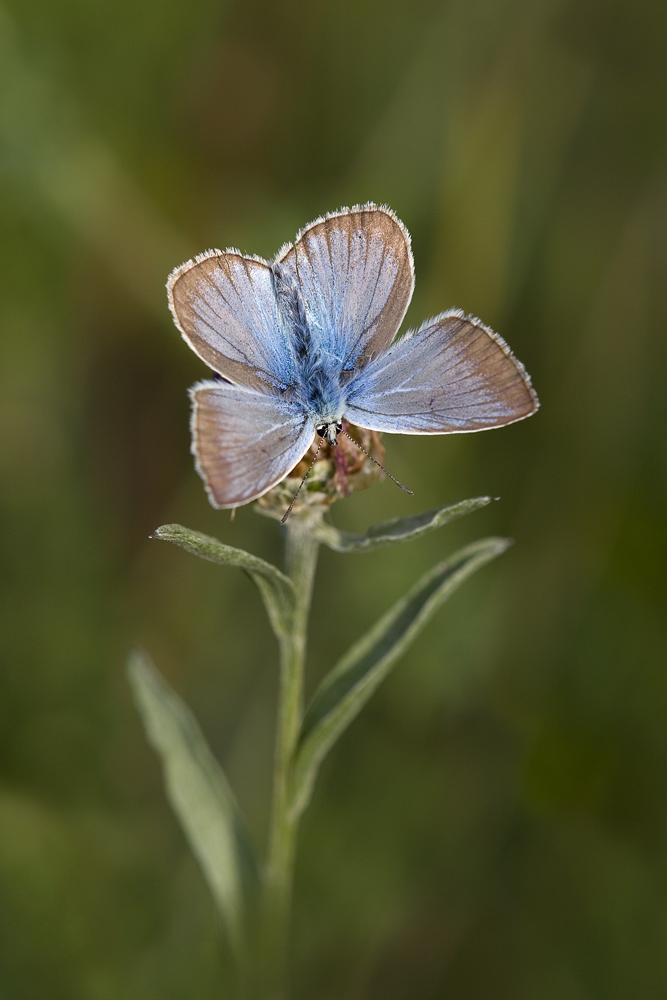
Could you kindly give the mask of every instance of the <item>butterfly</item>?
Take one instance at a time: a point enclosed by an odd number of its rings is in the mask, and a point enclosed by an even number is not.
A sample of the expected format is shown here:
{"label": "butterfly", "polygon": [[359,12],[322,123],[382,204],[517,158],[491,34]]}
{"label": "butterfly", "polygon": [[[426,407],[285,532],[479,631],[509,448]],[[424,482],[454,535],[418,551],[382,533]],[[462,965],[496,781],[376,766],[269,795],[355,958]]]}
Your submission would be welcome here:
{"label": "butterfly", "polygon": [[191,389],[193,452],[213,507],[231,508],[256,500],[284,478],[309,450],[317,434],[333,446],[347,421],[373,431],[407,434],[441,434],[478,431],[502,426],[529,417],[540,405],[526,372],[502,338],[478,320],[452,308],[395,340],[414,289],[414,267],[408,230],[389,208],[370,203],[330,213],[307,226],[270,261],[232,249],[208,251],[174,269],[167,283],[169,305],[176,325],[191,348],[222,379],[201,381]]}

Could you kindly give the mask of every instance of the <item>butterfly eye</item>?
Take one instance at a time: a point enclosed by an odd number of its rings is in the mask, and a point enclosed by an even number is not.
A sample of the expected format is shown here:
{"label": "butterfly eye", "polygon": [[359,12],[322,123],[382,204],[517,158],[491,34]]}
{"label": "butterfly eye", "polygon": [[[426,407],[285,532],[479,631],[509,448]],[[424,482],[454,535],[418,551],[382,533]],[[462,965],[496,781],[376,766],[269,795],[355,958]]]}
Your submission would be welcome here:
{"label": "butterfly eye", "polygon": [[316,426],[316,432],[320,437],[324,437],[326,433],[327,425],[325,424],[321,424]]}
{"label": "butterfly eye", "polygon": [[342,429],[342,422],[337,422],[336,425],[336,432],[337,434],[341,433]]}

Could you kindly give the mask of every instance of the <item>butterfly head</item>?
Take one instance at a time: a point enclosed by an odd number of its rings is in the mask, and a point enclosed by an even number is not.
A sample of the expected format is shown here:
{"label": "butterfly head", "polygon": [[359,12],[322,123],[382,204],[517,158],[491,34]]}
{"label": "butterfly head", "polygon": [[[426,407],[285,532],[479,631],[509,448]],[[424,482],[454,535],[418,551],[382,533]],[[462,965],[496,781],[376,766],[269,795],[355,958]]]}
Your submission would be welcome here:
{"label": "butterfly head", "polygon": [[342,421],[335,421],[333,422],[323,422],[316,425],[316,432],[320,437],[325,439],[330,446],[336,446],[338,436],[342,430]]}

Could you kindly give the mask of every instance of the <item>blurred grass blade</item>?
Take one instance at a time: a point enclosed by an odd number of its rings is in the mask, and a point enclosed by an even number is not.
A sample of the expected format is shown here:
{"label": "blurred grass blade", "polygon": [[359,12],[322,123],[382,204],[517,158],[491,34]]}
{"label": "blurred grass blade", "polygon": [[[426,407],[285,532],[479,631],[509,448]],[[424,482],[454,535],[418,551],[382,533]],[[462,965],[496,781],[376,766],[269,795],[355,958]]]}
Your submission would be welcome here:
{"label": "blurred grass blade", "polygon": [[298,816],[308,804],[319,765],[338,738],[357,715],[395,663],[409,647],[436,611],[461,584],[478,569],[506,550],[512,541],[499,538],[487,538],[471,544],[431,570],[400,600],[354,645],[324,680],[317,691],[304,717],[293,768],[291,786],[292,810]]}
{"label": "blurred grass blade", "polygon": [[222,770],[212,754],[192,713],[163,679],[144,652],[137,650],[132,653],[128,662],[128,674],[137,706],[142,716],[149,741],[159,754],[163,765],[167,795],[201,868],[225,922],[232,946],[237,953],[243,946],[245,917],[258,881],[258,864],[242,817]]}
{"label": "blurred grass blade", "polygon": [[186,528],[176,523],[159,527],[151,537],[172,542],[188,551],[209,561],[241,568],[251,579],[261,593],[273,630],[278,638],[284,638],[291,631],[295,602],[295,593],[292,581],[271,564],[243,550],[226,545],[212,537]]}
{"label": "blurred grass blade", "polygon": [[318,524],[316,533],[321,542],[338,552],[363,552],[375,550],[395,542],[414,540],[440,527],[457,518],[481,508],[494,501],[494,497],[479,497],[448,506],[443,506],[415,515],[398,518],[372,526],[365,534],[358,535],[340,531],[330,524],[323,521]]}

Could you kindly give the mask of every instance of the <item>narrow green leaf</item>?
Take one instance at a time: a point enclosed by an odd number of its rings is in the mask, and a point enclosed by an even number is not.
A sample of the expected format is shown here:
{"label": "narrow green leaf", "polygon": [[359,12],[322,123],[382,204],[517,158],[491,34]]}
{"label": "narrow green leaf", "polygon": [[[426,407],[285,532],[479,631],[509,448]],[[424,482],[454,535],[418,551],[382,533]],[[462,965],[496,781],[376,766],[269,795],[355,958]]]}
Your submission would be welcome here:
{"label": "narrow green leaf", "polygon": [[274,632],[279,639],[289,634],[292,624],[295,602],[295,593],[292,581],[271,564],[243,550],[226,545],[212,537],[186,528],[176,523],[157,528],[151,537],[172,542],[189,552],[209,561],[241,568],[246,573],[257,587],[262,597]]}
{"label": "narrow green leaf", "polygon": [[402,656],[436,611],[459,586],[478,569],[507,549],[512,541],[499,538],[487,538],[471,544],[431,570],[368,631],[342,658],[320,685],[304,717],[293,767],[291,785],[292,808],[295,815],[301,814],[308,803],[319,766],[330,749],[365,704],[396,662]]}
{"label": "narrow green leaf", "polygon": [[372,526],[366,533],[361,535],[340,531],[326,521],[321,521],[315,530],[316,535],[324,544],[338,552],[363,552],[372,551],[395,542],[414,540],[438,528],[459,517],[488,505],[496,498],[490,497],[479,497],[448,506],[443,506],[415,515],[398,518]]}
{"label": "narrow green leaf", "polygon": [[258,877],[258,865],[243,819],[222,770],[212,754],[192,713],[163,679],[144,652],[137,650],[131,654],[128,663],[128,677],[150,742],[159,754],[163,765],[167,795],[201,868],[226,925],[232,946],[238,951],[242,948],[247,904],[255,890]]}

